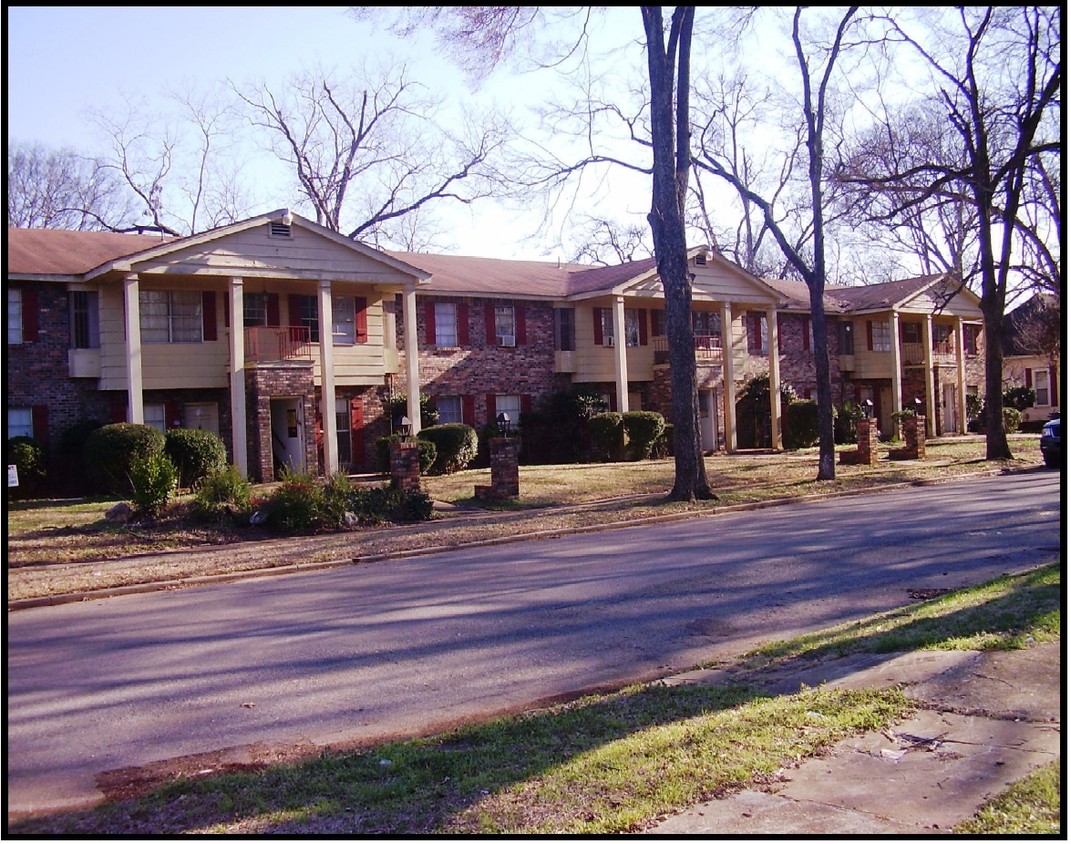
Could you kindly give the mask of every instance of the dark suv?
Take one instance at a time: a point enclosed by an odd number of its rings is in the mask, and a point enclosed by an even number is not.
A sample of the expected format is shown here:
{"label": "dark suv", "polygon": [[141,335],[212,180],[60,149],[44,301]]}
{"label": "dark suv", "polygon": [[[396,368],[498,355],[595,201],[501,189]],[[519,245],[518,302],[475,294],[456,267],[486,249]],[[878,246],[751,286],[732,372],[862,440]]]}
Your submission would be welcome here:
{"label": "dark suv", "polygon": [[1044,424],[1040,440],[1040,449],[1046,466],[1053,468],[1062,466],[1063,460],[1062,435],[1062,422],[1060,418],[1054,418]]}

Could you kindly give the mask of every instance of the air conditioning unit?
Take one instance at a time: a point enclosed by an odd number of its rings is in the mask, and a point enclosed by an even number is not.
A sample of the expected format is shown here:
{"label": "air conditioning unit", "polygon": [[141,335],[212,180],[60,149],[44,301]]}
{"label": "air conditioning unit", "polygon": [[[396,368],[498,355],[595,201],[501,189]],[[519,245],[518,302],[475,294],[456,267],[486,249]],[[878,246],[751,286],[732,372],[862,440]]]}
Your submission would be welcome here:
{"label": "air conditioning unit", "polygon": [[497,335],[497,345],[501,347],[515,347],[516,343],[515,335]]}

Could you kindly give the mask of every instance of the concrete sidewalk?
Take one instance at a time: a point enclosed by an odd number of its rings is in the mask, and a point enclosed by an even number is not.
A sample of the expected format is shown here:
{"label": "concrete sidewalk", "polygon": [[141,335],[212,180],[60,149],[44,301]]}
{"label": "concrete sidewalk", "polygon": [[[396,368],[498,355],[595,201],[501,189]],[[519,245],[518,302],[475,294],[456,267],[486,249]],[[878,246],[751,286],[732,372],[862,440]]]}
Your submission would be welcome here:
{"label": "concrete sidewalk", "polygon": [[[748,790],[698,805],[649,827],[642,835],[944,835],[1030,771],[1062,757],[1061,643],[1044,643],[1019,651],[977,652],[925,651],[899,655],[859,655],[821,664],[810,672],[773,675],[761,687],[773,693],[794,693],[801,685],[846,688],[869,688],[900,685],[919,708],[915,716],[884,731],[845,739],[829,754],[784,771],[782,779],[761,791]],[[667,684],[722,682],[733,678],[722,671],[697,671],[671,678]]]}

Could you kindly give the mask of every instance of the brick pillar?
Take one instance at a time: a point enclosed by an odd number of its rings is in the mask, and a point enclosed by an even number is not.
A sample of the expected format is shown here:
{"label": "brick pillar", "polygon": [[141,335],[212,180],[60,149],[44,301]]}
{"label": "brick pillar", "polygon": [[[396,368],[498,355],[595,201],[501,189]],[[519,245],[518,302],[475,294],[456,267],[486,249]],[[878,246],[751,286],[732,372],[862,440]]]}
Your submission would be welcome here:
{"label": "brick pillar", "polygon": [[421,488],[419,452],[419,444],[414,440],[389,442],[391,480],[392,486],[408,491],[420,492]]}
{"label": "brick pillar", "polygon": [[502,437],[490,439],[491,486],[477,485],[475,489],[475,497],[480,500],[501,501],[519,497],[519,440]]}
{"label": "brick pillar", "polygon": [[857,422],[857,433],[858,455],[857,463],[865,465],[877,465],[877,420],[873,418],[865,418]]}
{"label": "brick pillar", "polygon": [[905,445],[905,456],[909,459],[921,459],[925,457],[925,444],[926,416],[917,415],[905,418],[903,422]]}

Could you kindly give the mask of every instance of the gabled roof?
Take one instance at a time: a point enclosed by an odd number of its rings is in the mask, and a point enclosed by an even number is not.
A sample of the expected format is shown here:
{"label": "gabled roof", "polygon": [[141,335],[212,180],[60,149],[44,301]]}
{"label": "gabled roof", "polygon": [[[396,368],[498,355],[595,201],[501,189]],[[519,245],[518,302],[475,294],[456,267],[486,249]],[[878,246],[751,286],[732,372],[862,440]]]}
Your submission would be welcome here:
{"label": "gabled roof", "polygon": [[389,251],[390,256],[430,273],[428,288],[438,293],[475,296],[512,296],[520,298],[564,298],[568,292],[570,272],[583,269],[582,265],[564,264],[557,262],[525,261],[423,253]]}
{"label": "gabled roof", "polygon": [[1003,352],[1005,356],[1018,356],[1024,354],[1020,346],[1022,335],[1026,332],[1033,321],[1050,308],[1060,309],[1060,301],[1053,294],[1038,293],[1025,302],[1005,314],[1003,318],[1003,335],[1002,340]]}
{"label": "gabled roof", "polygon": [[75,276],[82,275],[101,265],[122,257],[160,245],[162,240],[160,235],[126,234],[107,232],[9,228],[7,238],[6,271],[9,275],[30,276],[56,275],[63,276]]}
{"label": "gabled roof", "polygon": [[[825,286],[823,298],[826,312],[836,314],[888,310],[902,307],[922,292],[948,284],[949,276],[943,273],[926,275],[880,283],[855,286]],[[790,310],[810,310],[810,292],[806,283],[801,281],[776,279],[763,279],[767,284],[785,296]],[[964,292],[974,296],[969,290],[963,288]]]}

